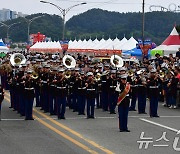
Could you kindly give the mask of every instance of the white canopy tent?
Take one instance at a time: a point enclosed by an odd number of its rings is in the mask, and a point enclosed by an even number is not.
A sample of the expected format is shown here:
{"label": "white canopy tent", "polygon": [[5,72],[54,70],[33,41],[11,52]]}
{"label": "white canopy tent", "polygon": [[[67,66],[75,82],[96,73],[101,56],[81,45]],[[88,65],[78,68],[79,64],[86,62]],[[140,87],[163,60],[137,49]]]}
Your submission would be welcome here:
{"label": "white canopy tent", "polygon": [[59,41],[53,41],[55,42],[51,41],[49,42],[37,42],[32,46],[30,47],[30,51],[35,52],[57,52],[62,51],[61,45],[60,45]]}
{"label": "white canopy tent", "polygon": [[134,39],[133,35],[129,40],[120,47],[122,51],[125,51],[130,50],[136,48],[137,43],[139,43]]}

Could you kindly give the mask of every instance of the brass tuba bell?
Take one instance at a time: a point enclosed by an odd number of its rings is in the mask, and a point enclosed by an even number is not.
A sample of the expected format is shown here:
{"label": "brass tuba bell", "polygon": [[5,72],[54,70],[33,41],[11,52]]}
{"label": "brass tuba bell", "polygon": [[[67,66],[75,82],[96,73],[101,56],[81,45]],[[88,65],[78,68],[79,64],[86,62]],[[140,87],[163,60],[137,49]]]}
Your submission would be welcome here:
{"label": "brass tuba bell", "polygon": [[101,79],[101,74],[99,73],[97,73],[94,78],[96,82],[100,81]]}
{"label": "brass tuba bell", "polygon": [[66,79],[69,79],[71,76],[71,72],[70,71],[66,71],[64,76],[65,76]]}
{"label": "brass tuba bell", "polygon": [[69,55],[65,55],[63,58],[63,63],[66,68],[75,68],[76,64],[76,60],[71,56]]}
{"label": "brass tuba bell", "polygon": [[12,66],[15,66],[22,67],[20,66],[26,63],[26,59],[24,55],[20,53],[15,53],[11,55],[10,60]]}
{"label": "brass tuba bell", "polygon": [[37,79],[39,77],[38,74],[38,72],[37,74],[34,70],[31,75],[32,80],[33,79]]}

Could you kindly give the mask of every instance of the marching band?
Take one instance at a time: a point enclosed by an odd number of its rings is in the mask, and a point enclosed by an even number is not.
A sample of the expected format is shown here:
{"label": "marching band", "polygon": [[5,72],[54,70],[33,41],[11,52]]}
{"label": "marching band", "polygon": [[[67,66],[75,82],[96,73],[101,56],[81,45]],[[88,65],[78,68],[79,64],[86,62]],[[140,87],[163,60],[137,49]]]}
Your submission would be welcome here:
{"label": "marching band", "polygon": [[[179,63],[170,63],[168,64],[166,59],[162,64],[156,65],[157,61],[153,63],[146,61],[140,65],[136,63],[129,67],[125,67],[119,66],[122,62],[118,55],[111,63],[89,60],[88,61],[87,56],[81,57],[66,56],[65,59],[58,55],[53,56],[50,54],[29,53],[24,56],[22,54],[16,55],[12,54],[14,59],[8,57],[4,58],[0,67],[2,89],[0,87],[1,101],[3,98],[3,88],[8,89],[10,93],[11,107],[22,116],[25,116],[25,120],[33,120],[32,112],[34,99],[36,103],[35,107],[40,107],[45,113],[48,112],[52,115],[57,115],[58,119],[65,119],[65,114],[67,106],[79,115],[85,115],[85,108],[86,110],[87,119],[91,118],[95,118],[95,106],[97,109],[102,108],[102,111],[107,111],[111,114],[116,114],[115,110],[118,100],[121,100],[118,105],[119,121],[119,128],[121,132],[129,132],[127,125],[128,111],[136,111],[136,101],[138,108],[138,114],[146,114],[147,97],[149,99],[150,105],[150,117],[159,117],[158,112],[158,101],[160,100],[160,96],[166,100],[164,105],[176,109],[177,87],[179,80],[176,76],[180,73]],[[131,87],[128,89],[126,88],[127,84]],[[118,97],[125,93],[121,98]],[[25,58],[27,62],[23,62]]]}

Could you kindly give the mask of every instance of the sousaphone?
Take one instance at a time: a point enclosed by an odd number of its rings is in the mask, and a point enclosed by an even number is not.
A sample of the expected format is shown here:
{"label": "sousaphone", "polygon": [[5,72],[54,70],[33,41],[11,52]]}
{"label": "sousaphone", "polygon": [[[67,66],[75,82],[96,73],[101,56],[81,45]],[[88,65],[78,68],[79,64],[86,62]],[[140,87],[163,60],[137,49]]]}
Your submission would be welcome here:
{"label": "sousaphone", "polygon": [[10,60],[12,66],[22,67],[20,66],[26,63],[26,59],[24,55],[20,53],[15,53],[11,55]]}
{"label": "sousaphone", "polygon": [[65,55],[63,58],[63,63],[66,68],[75,68],[76,64],[76,60],[71,56],[69,55]]}
{"label": "sousaphone", "polygon": [[112,55],[110,59],[111,64],[115,67],[118,68],[122,67],[124,64],[123,60],[120,56],[116,55]]}

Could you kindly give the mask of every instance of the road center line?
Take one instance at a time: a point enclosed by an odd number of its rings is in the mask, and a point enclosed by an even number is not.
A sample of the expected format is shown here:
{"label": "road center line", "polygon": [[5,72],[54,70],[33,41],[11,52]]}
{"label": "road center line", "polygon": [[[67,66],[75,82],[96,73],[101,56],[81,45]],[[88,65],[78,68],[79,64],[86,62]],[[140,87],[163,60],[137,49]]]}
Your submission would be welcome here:
{"label": "road center line", "polygon": [[[81,148],[89,152],[90,153],[95,154],[99,154],[95,151],[90,149],[90,148],[74,139],[60,131],[44,121],[36,116],[37,115],[33,115],[34,118],[36,118],[36,120],[42,124],[56,133],[66,139],[75,144]],[[10,99],[5,96],[5,101],[6,99],[9,103],[10,101]],[[1,119],[3,120],[7,120],[7,119]],[[18,120],[17,119],[13,119],[14,120],[16,120]],[[19,120],[23,120],[22,119],[18,119]],[[11,119],[9,119],[8,120],[13,120]]]}
{"label": "road center line", "polygon": [[103,151],[108,154],[113,154],[113,152],[107,149],[102,146],[101,146],[93,141],[85,138],[80,134],[79,133],[64,125],[59,122],[58,122],[55,120],[46,115],[47,114],[42,113],[35,109],[33,109],[34,111],[35,112],[42,116],[46,118],[48,118],[48,120],[60,127],[64,129],[74,135],[87,142],[97,148]]}
{"label": "road center line", "polygon": [[[64,125],[59,122],[58,122],[45,114],[41,112],[40,112],[34,108],[33,111],[44,117],[53,123],[69,132],[83,140],[97,148],[103,151],[108,154],[114,154],[113,152],[107,149],[102,146],[101,146],[93,141],[85,138],[80,134],[77,132]],[[42,123],[42,122],[46,123],[46,122],[38,118],[37,120]],[[10,101],[10,99],[5,96],[5,98],[9,103]],[[8,94],[6,95],[11,96],[7,93],[4,94]],[[52,127],[52,126],[48,124],[48,125]]]}
{"label": "road center line", "polygon": [[178,131],[179,133],[179,130],[172,128],[171,127],[160,124],[146,119],[140,118],[140,120],[141,120],[148,123],[161,127],[172,131],[177,133]]}
{"label": "road center line", "polygon": [[53,131],[59,135],[75,144],[85,150],[88,151],[88,152],[93,154],[97,154],[97,152],[93,150],[92,150],[88,147],[74,139],[62,132],[52,126],[44,121],[40,119],[35,115],[32,116],[35,118],[42,124]]}

